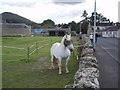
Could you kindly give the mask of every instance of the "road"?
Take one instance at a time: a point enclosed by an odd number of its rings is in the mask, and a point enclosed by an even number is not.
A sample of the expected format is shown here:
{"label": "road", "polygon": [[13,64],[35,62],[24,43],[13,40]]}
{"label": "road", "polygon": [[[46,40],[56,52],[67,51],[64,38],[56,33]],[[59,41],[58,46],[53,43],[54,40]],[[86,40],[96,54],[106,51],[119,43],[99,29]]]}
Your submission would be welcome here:
{"label": "road", "polygon": [[119,88],[120,84],[120,83],[118,83],[120,79],[120,67],[119,69],[120,65],[120,59],[118,59],[118,54],[119,56],[118,51],[119,51],[118,46],[119,46],[118,39],[114,38],[99,38],[97,44],[96,43],[95,55],[98,61],[99,68],[100,72],[100,79],[99,77],[100,87],[103,88]]}

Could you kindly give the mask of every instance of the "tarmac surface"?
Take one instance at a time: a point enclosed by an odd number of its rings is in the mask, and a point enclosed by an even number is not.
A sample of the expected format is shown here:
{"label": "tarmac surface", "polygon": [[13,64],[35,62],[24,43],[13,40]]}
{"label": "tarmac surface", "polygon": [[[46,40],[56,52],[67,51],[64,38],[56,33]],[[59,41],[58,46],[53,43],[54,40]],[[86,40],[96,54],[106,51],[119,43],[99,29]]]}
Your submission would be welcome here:
{"label": "tarmac surface", "polygon": [[103,88],[119,88],[120,86],[120,62],[119,53],[118,53],[120,50],[119,51],[120,47],[119,49],[120,44],[118,43],[118,39],[116,38],[98,38],[97,45],[96,43],[95,51],[94,53],[98,61],[99,68],[100,74],[99,83],[100,81],[100,87]]}

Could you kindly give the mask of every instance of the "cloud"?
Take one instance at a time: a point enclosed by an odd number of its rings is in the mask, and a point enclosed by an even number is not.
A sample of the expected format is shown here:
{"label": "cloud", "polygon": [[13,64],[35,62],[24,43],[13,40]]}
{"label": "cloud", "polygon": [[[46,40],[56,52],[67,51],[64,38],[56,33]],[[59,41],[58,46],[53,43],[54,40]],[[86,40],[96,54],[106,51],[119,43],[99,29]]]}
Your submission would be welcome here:
{"label": "cloud", "polygon": [[59,4],[64,4],[73,5],[85,2],[87,0],[51,0],[54,2],[52,3]]}
{"label": "cloud", "polygon": [[2,5],[9,6],[24,7],[32,7],[36,4],[35,3],[31,2],[18,2],[20,3],[16,2],[2,2]]}
{"label": "cloud", "polygon": [[[40,23],[47,19],[52,19],[56,24],[61,23],[67,23],[73,21],[78,22],[83,19],[81,16],[84,10],[86,10],[87,11],[89,15],[87,16],[91,16],[91,14],[94,10],[94,0],[0,0],[0,13],[5,12],[11,12],[19,15],[29,19],[36,22]],[[97,11],[98,13],[102,13],[103,15],[111,20],[112,20],[116,21],[117,13],[118,12],[117,9],[118,0],[100,0],[96,0],[97,2]],[[55,3],[55,2],[59,2],[60,3]],[[111,12],[112,10],[112,14]]]}
{"label": "cloud", "polygon": [[22,7],[20,8],[25,7],[29,7],[27,8],[32,7],[34,6],[36,2],[33,0],[34,1],[30,0],[29,1],[29,2],[26,0],[17,0],[19,1],[13,0],[8,0],[10,1],[6,0],[1,0],[0,4],[3,6],[7,6],[16,7]]}
{"label": "cloud", "polygon": [[[70,1],[71,5],[68,4],[69,3],[68,0],[64,0],[66,1],[63,0],[64,2],[68,3],[64,5],[56,4],[52,1],[54,0],[28,0],[30,1],[26,0],[17,0],[17,3],[16,0],[8,1],[10,0],[6,1],[3,0],[1,5],[0,6],[0,7],[3,6],[1,10],[0,9],[1,13],[3,11],[7,11],[12,12],[16,14],[20,15],[33,21],[40,23],[47,19],[51,19],[57,23],[67,23],[72,21],[76,21],[77,22],[81,20],[80,17],[81,19],[81,14],[85,8],[82,10],[83,3],[80,3],[86,1],[84,0],[78,0],[82,2],[79,3],[75,5],[73,7],[72,5],[74,4],[71,3],[77,2],[78,2],[77,0],[73,2],[72,0]],[[55,0],[57,1],[59,0]]]}
{"label": "cloud", "polygon": [[[79,20],[80,22],[80,18],[81,14],[82,10],[78,8],[81,6],[78,4],[73,7],[74,6],[68,5],[60,5],[56,4],[58,5],[52,3],[50,4],[49,4],[46,6],[41,14],[44,15],[45,18],[50,18],[56,22],[57,23],[67,23],[69,21],[74,21],[74,18],[79,17],[79,19],[75,19],[78,21]],[[48,15],[45,13],[50,13]],[[64,22],[61,21],[65,20],[64,21]],[[40,6],[39,7],[40,9]]]}

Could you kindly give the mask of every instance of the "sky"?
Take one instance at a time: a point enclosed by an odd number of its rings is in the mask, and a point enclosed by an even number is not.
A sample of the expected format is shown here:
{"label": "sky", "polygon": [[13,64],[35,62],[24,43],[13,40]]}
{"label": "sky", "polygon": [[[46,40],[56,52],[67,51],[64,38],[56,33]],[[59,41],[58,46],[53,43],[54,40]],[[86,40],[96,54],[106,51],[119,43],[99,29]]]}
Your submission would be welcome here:
{"label": "sky", "polygon": [[[82,20],[84,18],[82,17],[81,17],[84,10],[86,10],[88,12],[88,16],[91,16],[91,14],[94,10],[94,2],[95,0],[0,0],[0,13],[7,12],[11,12],[17,14],[33,21],[38,23],[42,23],[45,20],[49,19],[53,20],[56,24],[63,23],[68,23],[72,21],[78,22]],[[118,22],[118,3],[120,0],[96,0],[96,8],[97,12],[101,14],[109,19],[114,22]]]}

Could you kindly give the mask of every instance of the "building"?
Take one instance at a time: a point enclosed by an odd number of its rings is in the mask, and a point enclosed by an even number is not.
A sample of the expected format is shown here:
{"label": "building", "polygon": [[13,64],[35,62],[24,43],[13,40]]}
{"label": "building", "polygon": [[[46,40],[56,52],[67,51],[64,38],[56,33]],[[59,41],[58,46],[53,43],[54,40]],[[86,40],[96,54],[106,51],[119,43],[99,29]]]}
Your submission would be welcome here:
{"label": "building", "polygon": [[0,23],[1,25],[0,26],[2,26],[2,36],[30,36],[31,34],[31,27],[25,24],[17,23]]}
{"label": "building", "polygon": [[120,38],[120,26],[113,26],[109,27],[106,29],[102,31],[102,37],[113,37]]}
{"label": "building", "polygon": [[[96,26],[96,33],[98,33],[101,37],[102,35],[102,31],[106,30],[108,28],[112,26]],[[92,28],[92,34],[94,31],[94,26],[90,27]]]}
{"label": "building", "polygon": [[42,33],[44,34],[48,34],[50,36],[63,36],[67,33],[70,33],[71,31],[71,29],[69,28],[61,28],[55,27],[57,28],[46,29],[42,29]]}

